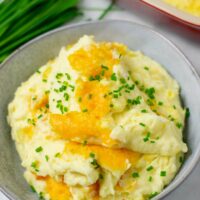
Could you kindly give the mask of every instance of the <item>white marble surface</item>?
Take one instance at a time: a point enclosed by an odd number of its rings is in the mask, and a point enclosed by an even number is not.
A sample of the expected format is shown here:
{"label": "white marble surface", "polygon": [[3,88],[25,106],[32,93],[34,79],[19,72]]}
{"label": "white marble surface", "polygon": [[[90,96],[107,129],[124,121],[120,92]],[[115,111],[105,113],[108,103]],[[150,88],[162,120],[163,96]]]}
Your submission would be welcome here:
{"label": "white marble surface", "polygon": [[[149,26],[161,33],[177,45],[183,52],[193,64],[200,76],[200,32],[182,25],[176,22],[162,14],[151,8],[145,5],[138,0],[118,0],[118,4],[122,7],[120,8],[115,7],[111,12],[109,12],[105,19],[121,19],[128,20]],[[200,200],[200,162],[187,179],[175,190],[162,200]],[[104,9],[111,3],[107,0],[81,0],[80,7],[84,10],[85,16],[77,20],[87,20],[91,19],[96,20],[100,15]],[[0,193],[0,200],[6,200],[7,198]]]}

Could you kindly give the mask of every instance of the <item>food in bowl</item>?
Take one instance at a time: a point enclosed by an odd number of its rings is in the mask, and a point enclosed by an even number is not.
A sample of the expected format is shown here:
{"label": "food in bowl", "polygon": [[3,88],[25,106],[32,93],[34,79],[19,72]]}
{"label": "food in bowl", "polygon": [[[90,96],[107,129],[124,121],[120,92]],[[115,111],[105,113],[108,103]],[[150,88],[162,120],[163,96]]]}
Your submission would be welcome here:
{"label": "food in bowl", "polygon": [[12,136],[15,141],[17,150],[22,160],[22,166],[26,168],[24,175],[31,188],[38,193],[41,198],[49,200],[84,199],[129,199],[139,200],[152,198],[162,191],[164,187],[170,183],[175,176],[182,163],[187,146],[182,139],[185,117],[189,111],[181,107],[178,84],[165,70],[160,64],[138,51],[132,51],[122,44],[107,42],[95,42],[93,36],[83,36],[77,43],[61,49],[59,56],[40,68],[25,82],[17,89],[14,99],[9,105],[8,121],[12,128]]}
{"label": "food in bowl", "polygon": [[167,3],[168,3],[173,6],[181,10],[191,14],[195,16],[200,17],[200,1],[198,0],[185,0],[187,1],[179,0],[163,0]]}

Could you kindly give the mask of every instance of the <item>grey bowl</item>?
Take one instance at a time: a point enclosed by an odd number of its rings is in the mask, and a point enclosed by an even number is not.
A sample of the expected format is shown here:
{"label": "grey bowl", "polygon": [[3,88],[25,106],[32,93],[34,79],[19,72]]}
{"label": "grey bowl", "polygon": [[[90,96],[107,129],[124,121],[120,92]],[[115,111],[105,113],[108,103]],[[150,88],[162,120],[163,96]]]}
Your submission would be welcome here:
{"label": "grey bowl", "polygon": [[200,85],[199,78],[191,65],[184,55],[169,41],[161,35],[154,31],[144,26],[126,21],[103,21],[101,22],[94,22],[68,26],[57,29],[41,36],[28,43],[19,49],[6,60],[0,67],[0,133],[1,137],[0,142],[0,187],[3,192],[9,199],[16,200],[37,200],[36,195],[31,192],[29,187],[23,177],[23,169],[20,165],[20,161],[13,142],[10,136],[10,129],[6,120],[8,103],[12,100],[15,91],[22,81],[24,81],[40,66],[50,59],[56,56],[60,48],[65,45],[75,42],[80,37],[85,34],[94,35],[98,40],[115,41],[125,43],[129,48],[142,51],[149,56],[156,60],[164,66],[173,77],[178,81],[181,86],[181,96],[184,106],[190,107],[191,116],[188,121],[184,136],[189,146],[189,150],[184,163],[181,169],[171,184],[159,195],[154,199],[160,199],[165,196],[182,182],[192,170],[199,159],[200,153],[200,136],[199,132],[200,128],[200,109],[199,105],[200,99]]}

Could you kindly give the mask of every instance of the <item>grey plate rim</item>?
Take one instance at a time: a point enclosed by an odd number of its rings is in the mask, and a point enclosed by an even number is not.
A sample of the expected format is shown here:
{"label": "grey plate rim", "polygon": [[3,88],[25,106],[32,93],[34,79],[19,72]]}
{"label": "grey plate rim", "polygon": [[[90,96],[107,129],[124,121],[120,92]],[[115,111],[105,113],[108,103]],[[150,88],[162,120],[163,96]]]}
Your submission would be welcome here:
{"label": "grey plate rim", "polygon": [[[0,73],[2,68],[6,66],[6,64],[14,58],[21,51],[27,48],[32,44],[35,42],[39,41],[47,36],[54,34],[54,33],[69,29],[76,27],[80,27],[89,24],[113,23],[118,23],[116,22],[123,23],[128,23],[137,26],[139,26],[146,30],[151,32],[159,37],[163,40],[177,52],[187,64],[195,77],[200,86],[200,77],[196,71],[194,67],[187,57],[184,54],[174,43],[156,30],[155,30],[151,27],[128,20],[112,19],[110,20],[101,20],[103,21],[96,20],[89,22],[82,22],[74,23],[69,25],[65,25],[61,27],[52,30],[40,35],[21,46],[17,49],[0,64]],[[171,183],[158,195],[154,198],[152,199],[157,200],[158,200],[167,196],[181,184],[183,183],[195,167],[199,161],[200,159],[200,145],[194,154],[193,159],[186,170],[186,173],[176,180],[175,179],[171,185]],[[6,189],[2,188],[0,188],[0,192],[2,191],[5,195],[7,197],[11,200],[15,200],[14,196],[11,192]]]}

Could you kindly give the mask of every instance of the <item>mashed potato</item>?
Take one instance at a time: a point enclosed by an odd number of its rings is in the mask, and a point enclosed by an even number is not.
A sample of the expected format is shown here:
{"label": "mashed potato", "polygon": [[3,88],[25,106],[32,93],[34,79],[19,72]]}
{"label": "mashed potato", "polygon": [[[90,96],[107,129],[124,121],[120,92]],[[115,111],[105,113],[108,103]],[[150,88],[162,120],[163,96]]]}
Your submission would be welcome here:
{"label": "mashed potato", "polygon": [[84,199],[119,200],[125,199],[136,200],[150,199],[157,195],[173,179],[179,168],[183,159],[183,155],[187,150],[187,146],[182,140],[182,132],[184,127],[185,111],[181,106],[179,96],[179,86],[159,64],[140,52],[132,51],[122,44],[105,42],[97,43],[90,36],[83,36],[76,44],[61,49],[59,56],[42,67],[17,89],[14,100],[9,104],[9,109],[8,121],[12,128],[12,136],[16,143],[16,147],[22,160],[22,166],[26,168],[25,177],[27,181],[40,197],[49,200],[80,200]]}
{"label": "mashed potato", "polygon": [[200,17],[200,1],[198,0],[164,0],[165,2],[170,4],[170,5],[174,6],[179,9],[189,13],[195,16]]}

